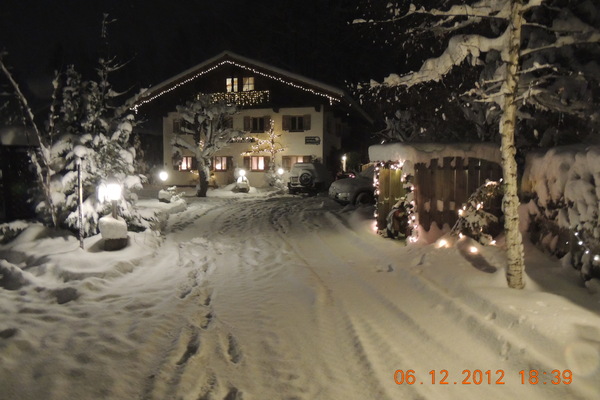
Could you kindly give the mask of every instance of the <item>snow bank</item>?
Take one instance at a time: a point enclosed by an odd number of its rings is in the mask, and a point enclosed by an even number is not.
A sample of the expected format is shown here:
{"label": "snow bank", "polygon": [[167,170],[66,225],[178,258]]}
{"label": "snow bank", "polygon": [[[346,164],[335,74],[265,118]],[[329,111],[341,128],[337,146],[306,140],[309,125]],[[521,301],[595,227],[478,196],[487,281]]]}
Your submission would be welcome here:
{"label": "snow bank", "polygon": [[595,183],[600,181],[600,146],[575,145],[553,148],[544,153],[532,153],[527,156],[525,170],[522,182],[522,192],[533,196],[536,205],[543,216],[554,221],[559,227],[579,231],[584,230],[593,234],[594,239],[600,239],[600,229],[598,225],[600,189]]}
{"label": "snow bank", "polygon": [[584,278],[588,279],[592,276],[600,276],[599,256],[600,248],[600,226],[599,222],[600,208],[600,187],[595,183],[600,181],[600,146],[573,145],[553,148],[545,152],[532,153],[527,156],[525,172],[522,181],[522,193],[531,199],[528,206],[529,213],[534,225],[534,241],[551,252],[560,256],[567,255],[565,262],[581,270]]}
{"label": "snow bank", "polygon": [[404,161],[407,168],[412,169],[415,164],[422,163],[428,164],[433,159],[442,159],[446,157],[477,158],[501,164],[501,157],[499,145],[490,143],[459,143],[453,144],[431,143],[391,143],[387,144],[373,145],[369,147],[369,158],[371,162]]}

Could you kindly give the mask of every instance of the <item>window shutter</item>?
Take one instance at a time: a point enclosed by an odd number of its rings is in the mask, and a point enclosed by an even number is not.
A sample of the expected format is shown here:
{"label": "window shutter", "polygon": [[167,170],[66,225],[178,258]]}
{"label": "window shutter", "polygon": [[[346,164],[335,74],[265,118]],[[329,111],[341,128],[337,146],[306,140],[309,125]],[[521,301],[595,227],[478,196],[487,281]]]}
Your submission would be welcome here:
{"label": "window shutter", "polygon": [[269,130],[270,126],[270,115],[269,117],[268,115],[263,117],[264,123],[264,130],[265,132]]}
{"label": "window shutter", "polygon": [[251,164],[251,157],[249,156],[245,156],[243,160],[244,170],[245,168],[248,172],[250,170]]}
{"label": "window shutter", "polygon": [[233,158],[232,156],[228,156],[227,158],[226,156],[226,170],[229,171],[232,166],[233,168]]}
{"label": "window shutter", "polygon": [[198,163],[196,157],[192,157],[191,160],[192,160],[191,163],[191,168],[189,169],[196,170],[198,169]]}
{"label": "window shutter", "polygon": [[303,156],[303,162],[307,162],[306,163],[313,161],[310,159],[313,157],[309,156]]}
{"label": "window shutter", "polygon": [[269,156],[265,156],[264,159],[265,170],[269,170],[270,164],[270,158]]}
{"label": "window shutter", "polygon": [[282,118],[282,130],[289,131],[291,126],[291,117],[288,115],[284,115]]}
{"label": "window shutter", "polygon": [[303,118],[303,125],[304,130],[310,130],[311,128],[311,115],[304,115]]}
{"label": "window shutter", "polygon": [[243,121],[244,125],[243,130],[247,132],[251,131],[252,127],[251,123],[251,119],[249,116],[245,116]]}

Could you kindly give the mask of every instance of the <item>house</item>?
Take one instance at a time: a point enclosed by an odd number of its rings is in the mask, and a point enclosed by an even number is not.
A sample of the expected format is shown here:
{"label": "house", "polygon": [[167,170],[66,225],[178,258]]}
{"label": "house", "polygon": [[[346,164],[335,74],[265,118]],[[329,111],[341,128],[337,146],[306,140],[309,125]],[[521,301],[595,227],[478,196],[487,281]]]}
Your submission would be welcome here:
{"label": "house", "polygon": [[[162,134],[163,158],[161,168],[170,173],[166,185],[194,185],[199,181],[193,154],[184,150],[182,154],[174,158],[172,142],[173,135],[181,133],[181,119],[176,110],[177,105],[182,105],[199,94],[210,95],[214,101],[223,101],[237,106],[239,110],[230,121],[232,128],[246,132],[241,139],[220,150],[211,161],[211,170],[219,187],[233,182],[235,168],[245,168],[251,185],[257,187],[266,186],[265,173],[272,163],[288,171],[294,163],[313,160],[322,161],[334,174],[340,167],[344,137],[366,131],[365,126],[371,123],[370,117],[341,89],[226,51],[187,70],[145,91],[132,108]],[[268,152],[247,154],[258,139],[266,139],[271,119],[278,143],[280,150],[272,160]]]}
{"label": "house", "polygon": [[1,126],[0,131],[0,223],[21,219],[29,219],[35,216],[35,205],[30,201],[31,191],[35,189],[32,183],[37,179],[32,167],[29,155],[29,151],[40,145],[32,131],[20,126]]}

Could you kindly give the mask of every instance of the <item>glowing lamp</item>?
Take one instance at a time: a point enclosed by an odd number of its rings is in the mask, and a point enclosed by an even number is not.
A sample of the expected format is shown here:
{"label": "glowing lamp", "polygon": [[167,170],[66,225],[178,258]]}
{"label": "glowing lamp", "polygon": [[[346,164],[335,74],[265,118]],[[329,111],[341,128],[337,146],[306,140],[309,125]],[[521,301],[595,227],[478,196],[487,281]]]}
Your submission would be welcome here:
{"label": "glowing lamp", "polygon": [[105,183],[100,184],[98,188],[98,198],[100,202],[112,202],[113,209],[112,212],[113,218],[117,219],[117,201],[121,199],[122,195],[122,188],[116,179],[112,178]]}
{"label": "glowing lamp", "polygon": [[160,171],[159,176],[158,174],[160,180],[164,182],[168,179],[168,174],[167,172],[163,170],[164,171]]}
{"label": "glowing lamp", "polygon": [[283,168],[282,168],[278,168],[277,170],[277,174],[281,176],[282,174],[283,176],[284,170]]}
{"label": "glowing lamp", "polygon": [[469,248],[469,252],[472,254],[476,254],[478,253],[478,249],[474,246],[472,246]]}

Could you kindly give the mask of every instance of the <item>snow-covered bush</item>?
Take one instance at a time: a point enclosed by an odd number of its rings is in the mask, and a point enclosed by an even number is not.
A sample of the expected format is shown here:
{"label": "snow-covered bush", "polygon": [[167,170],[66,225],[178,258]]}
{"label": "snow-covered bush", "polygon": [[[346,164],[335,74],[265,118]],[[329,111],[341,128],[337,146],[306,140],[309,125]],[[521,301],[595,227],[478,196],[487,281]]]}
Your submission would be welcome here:
{"label": "snow-covered bush", "polygon": [[495,215],[493,211],[494,206],[500,203],[503,193],[501,182],[492,181],[488,181],[476,190],[469,198],[465,206],[459,210],[459,217],[452,230],[452,234],[457,235],[461,234],[472,238],[485,245],[490,244],[493,240],[493,236],[499,232],[501,227],[500,222],[499,215]]}
{"label": "snow-covered bush", "polygon": [[581,269],[585,278],[594,275],[600,276],[600,269],[594,259],[600,246],[600,146],[573,145],[553,148],[545,152],[532,153],[527,156],[526,166],[522,183],[522,191],[530,200],[528,209],[533,225],[532,230],[536,235],[535,239],[552,252],[560,256],[569,255],[572,263],[576,268]]}

